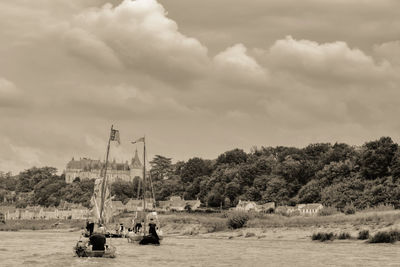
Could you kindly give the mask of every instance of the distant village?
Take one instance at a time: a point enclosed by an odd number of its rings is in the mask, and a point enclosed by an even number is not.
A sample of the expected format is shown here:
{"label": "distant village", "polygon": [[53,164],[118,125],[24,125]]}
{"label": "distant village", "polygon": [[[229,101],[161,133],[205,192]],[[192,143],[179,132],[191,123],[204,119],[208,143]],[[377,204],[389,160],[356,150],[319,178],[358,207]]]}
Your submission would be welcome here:
{"label": "distant village", "polygon": [[[17,208],[6,206],[0,206],[0,221],[19,220],[48,220],[52,219],[67,220],[83,220],[91,217],[91,211],[83,206],[69,203],[65,203],[57,208],[53,207],[47,208],[38,206],[23,208]],[[244,201],[240,200],[236,207],[229,209],[232,210],[247,212],[272,213],[277,213],[288,216],[295,215],[312,216],[317,215],[319,211],[323,209],[323,205],[318,203],[314,204],[299,204],[295,206],[276,206],[274,202],[262,204],[257,204],[252,201]],[[150,210],[154,210],[161,213],[166,212],[199,212],[205,210],[201,206],[200,200],[185,200],[178,196],[171,196],[169,200],[165,201],[158,201],[156,208],[153,199],[146,199],[146,209]],[[130,199],[125,205],[120,201],[112,201],[113,216],[116,216],[122,213],[139,211],[143,211],[144,208],[142,199]]]}

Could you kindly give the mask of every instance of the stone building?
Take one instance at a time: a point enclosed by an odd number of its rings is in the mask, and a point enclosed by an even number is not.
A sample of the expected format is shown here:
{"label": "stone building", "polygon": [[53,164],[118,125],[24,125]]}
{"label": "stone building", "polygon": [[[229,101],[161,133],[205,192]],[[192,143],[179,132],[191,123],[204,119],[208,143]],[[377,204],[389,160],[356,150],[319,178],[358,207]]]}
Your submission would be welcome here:
{"label": "stone building", "polygon": [[[78,176],[81,180],[90,179],[100,178],[105,164],[106,163],[99,160],[94,160],[86,158],[82,158],[78,160],[72,159],[69,163],[68,161],[65,171],[65,178],[67,183],[72,183]],[[127,160],[125,163],[118,163],[114,160],[108,163],[107,174],[107,180],[111,183],[119,179],[125,181],[132,181],[136,177],[143,178],[143,166],[139,158],[137,150],[136,149],[135,155],[129,164]]]}

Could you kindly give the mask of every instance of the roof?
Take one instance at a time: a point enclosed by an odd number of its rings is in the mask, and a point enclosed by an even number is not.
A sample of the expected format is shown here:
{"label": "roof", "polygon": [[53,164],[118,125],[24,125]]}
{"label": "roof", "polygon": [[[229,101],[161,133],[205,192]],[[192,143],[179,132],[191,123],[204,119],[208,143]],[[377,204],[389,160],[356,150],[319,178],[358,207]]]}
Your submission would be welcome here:
{"label": "roof", "polygon": [[319,203],[313,203],[311,204],[304,204],[300,207],[298,208],[301,209],[317,209],[323,207],[323,205]]}
{"label": "roof", "polygon": [[135,153],[135,155],[133,159],[132,157],[131,166],[132,168],[139,169],[143,167],[143,166],[139,158],[138,153],[136,148]]}
{"label": "roof", "polygon": [[249,204],[256,205],[256,203],[252,201],[244,201],[240,200],[236,207],[244,207],[248,205]]}
{"label": "roof", "polygon": [[266,203],[258,205],[259,207],[268,209],[269,208],[275,208],[275,203],[273,202],[269,202],[267,203]]}
{"label": "roof", "polygon": [[[101,160],[94,160],[86,158],[83,158],[75,161],[73,157],[71,161],[67,163],[66,169],[77,169],[85,171],[97,170],[101,170],[105,163],[100,161]],[[130,170],[130,168],[127,162],[123,163],[117,163],[114,159],[111,163],[110,161],[107,167],[113,170]]]}

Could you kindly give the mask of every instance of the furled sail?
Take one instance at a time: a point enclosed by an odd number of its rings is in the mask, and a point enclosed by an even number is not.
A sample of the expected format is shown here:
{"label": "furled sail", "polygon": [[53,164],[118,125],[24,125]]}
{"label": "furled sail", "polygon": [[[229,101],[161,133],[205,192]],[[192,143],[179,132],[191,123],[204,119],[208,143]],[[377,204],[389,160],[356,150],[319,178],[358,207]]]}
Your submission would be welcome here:
{"label": "furled sail", "polygon": [[94,191],[94,192],[92,196],[91,201],[92,208],[91,213],[93,217],[96,221],[101,221],[104,223],[108,223],[110,222],[113,215],[112,200],[109,188],[108,186],[105,186],[104,205],[102,216],[102,220],[100,220],[101,199],[102,178],[98,178],[95,180]]}

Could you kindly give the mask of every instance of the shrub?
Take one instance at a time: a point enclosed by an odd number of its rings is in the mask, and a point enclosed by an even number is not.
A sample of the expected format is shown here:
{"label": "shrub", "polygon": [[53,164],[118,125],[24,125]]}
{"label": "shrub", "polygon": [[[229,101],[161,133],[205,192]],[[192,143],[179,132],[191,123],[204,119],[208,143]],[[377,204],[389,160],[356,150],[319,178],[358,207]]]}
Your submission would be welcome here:
{"label": "shrub", "polygon": [[358,235],[358,239],[361,240],[365,240],[369,238],[369,230],[361,230],[363,231],[359,231]]}
{"label": "shrub", "polygon": [[318,232],[320,233],[314,233],[311,238],[313,239],[311,240],[318,240],[322,242],[327,241],[333,241],[335,238],[336,237],[334,233],[330,232],[331,233]]}
{"label": "shrub", "polygon": [[345,207],[344,208],[344,213],[347,215],[355,214],[356,212],[356,210],[354,206],[353,205],[349,205]]}
{"label": "shrub", "polygon": [[351,235],[350,234],[346,232],[343,232],[339,234],[337,238],[341,240],[350,239],[351,239]]}
{"label": "shrub", "polygon": [[243,228],[249,219],[249,215],[243,212],[235,212],[231,214],[230,214],[228,218],[228,226],[233,229]]}
{"label": "shrub", "polygon": [[369,241],[371,243],[393,243],[400,240],[400,232],[396,230],[394,230],[387,232],[388,231],[384,231],[376,233]]}
{"label": "shrub", "polygon": [[324,208],[318,211],[318,215],[321,216],[327,216],[332,215],[338,213],[337,209],[333,207],[324,207]]}

